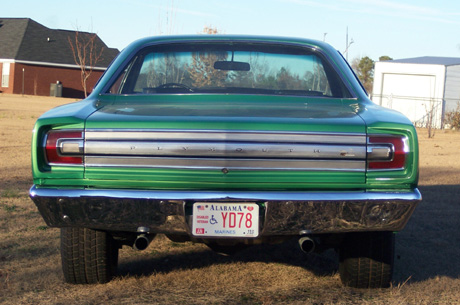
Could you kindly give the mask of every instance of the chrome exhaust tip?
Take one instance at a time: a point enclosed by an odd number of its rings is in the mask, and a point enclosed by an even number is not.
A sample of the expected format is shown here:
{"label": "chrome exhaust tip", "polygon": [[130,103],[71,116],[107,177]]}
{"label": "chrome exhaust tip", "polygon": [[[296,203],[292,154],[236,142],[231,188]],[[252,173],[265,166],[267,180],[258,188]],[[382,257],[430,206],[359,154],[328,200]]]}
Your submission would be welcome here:
{"label": "chrome exhaust tip", "polygon": [[146,234],[141,234],[139,235],[138,235],[134,242],[133,247],[136,250],[141,251],[146,249],[149,245],[151,241],[151,238]]}
{"label": "chrome exhaust tip", "polygon": [[311,253],[315,250],[316,246],[316,242],[311,238],[307,236],[304,236],[299,239],[299,245],[302,251],[306,253]]}

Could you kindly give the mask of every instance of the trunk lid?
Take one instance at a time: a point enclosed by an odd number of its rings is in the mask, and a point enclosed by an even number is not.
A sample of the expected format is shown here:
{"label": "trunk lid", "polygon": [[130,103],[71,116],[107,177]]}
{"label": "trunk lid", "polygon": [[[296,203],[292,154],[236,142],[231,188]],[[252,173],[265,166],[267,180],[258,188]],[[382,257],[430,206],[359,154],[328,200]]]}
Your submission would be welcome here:
{"label": "trunk lid", "polygon": [[85,177],[95,187],[129,187],[171,189],[265,189],[348,188],[365,183],[366,153],[366,133],[364,121],[356,113],[355,100],[298,98],[281,96],[189,95],[166,95],[153,98],[140,96],[103,97],[99,102],[102,107],[87,118],[85,132]]}

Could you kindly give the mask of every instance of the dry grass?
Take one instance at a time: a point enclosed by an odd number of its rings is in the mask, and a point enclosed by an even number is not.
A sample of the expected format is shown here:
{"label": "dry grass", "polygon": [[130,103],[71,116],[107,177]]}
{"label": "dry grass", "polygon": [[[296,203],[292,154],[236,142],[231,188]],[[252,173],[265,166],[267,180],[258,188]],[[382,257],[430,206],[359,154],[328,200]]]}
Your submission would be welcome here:
{"label": "dry grass", "polygon": [[212,252],[202,245],[189,243],[181,244],[173,243],[159,235],[145,252],[136,252],[129,248],[122,249],[120,255],[119,276],[113,281],[104,285],[75,286],[64,284],[60,268],[59,241],[59,230],[47,228],[27,194],[31,184],[30,161],[30,145],[31,131],[36,118],[47,109],[73,100],[0,95],[0,303],[5,304],[258,304],[460,304],[460,161],[458,157],[460,150],[460,132],[438,131],[433,139],[427,139],[425,130],[419,130],[421,153],[421,190],[424,198],[406,228],[398,234],[394,283],[391,288],[382,290],[361,290],[342,287],[337,272],[337,258],[334,252],[306,255],[299,251],[295,241],[276,246],[260,246],[248,249],[232,257],[222,257]]}

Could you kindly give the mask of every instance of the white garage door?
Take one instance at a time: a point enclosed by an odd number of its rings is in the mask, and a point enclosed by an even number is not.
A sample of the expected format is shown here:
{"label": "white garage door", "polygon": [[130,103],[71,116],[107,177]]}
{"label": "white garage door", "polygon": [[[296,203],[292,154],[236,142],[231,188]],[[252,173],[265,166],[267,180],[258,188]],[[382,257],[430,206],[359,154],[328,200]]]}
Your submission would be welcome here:
{"label": "white garage door", "polygon": [[383,74],[382,99],[382,106],[394,109],[402,113],[419,126],[424,126],[428,118],[429,111],[433,109],[433,120],[434,126],[440,125],[442,112],[442,100],[435,100],[435,94],[436,76],[432,75],[420,75],[398,74],[389,74]]}

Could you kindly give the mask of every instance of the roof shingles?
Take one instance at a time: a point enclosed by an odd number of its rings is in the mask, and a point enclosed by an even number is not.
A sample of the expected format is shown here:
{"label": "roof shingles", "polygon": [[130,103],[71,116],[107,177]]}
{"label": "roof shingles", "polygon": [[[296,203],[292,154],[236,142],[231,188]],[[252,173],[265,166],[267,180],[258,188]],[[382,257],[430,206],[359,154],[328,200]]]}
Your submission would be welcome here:
{"label": "roof shingles", "polygon": [[[76,31],[58,30],[50,29],[28,18],[0,18],[0,58],[26,61],[76,65],[69,42],[69,38],[74,40]],[[95,47],[97,51],[104,47],[101,60],[95,65],[99,67],[107,67],[113,59],[119,53],[117,49],[109,48],[96,34]],[[79,37],[85,39],[89,39],[93,33],[83,32],[79,32]]]}

